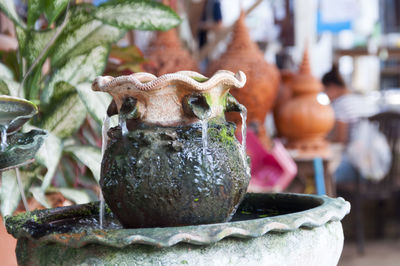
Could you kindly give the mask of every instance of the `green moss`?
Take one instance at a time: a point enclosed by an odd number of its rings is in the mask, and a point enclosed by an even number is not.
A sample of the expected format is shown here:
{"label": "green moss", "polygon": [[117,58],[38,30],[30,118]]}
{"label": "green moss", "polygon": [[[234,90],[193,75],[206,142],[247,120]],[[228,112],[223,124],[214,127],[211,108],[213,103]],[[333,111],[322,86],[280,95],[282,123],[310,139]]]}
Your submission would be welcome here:
{"label": "green moss", "polygon": [[208,80],[210,79],[206,77],[198,77],[192,76],[191,78],[198,82],[202,83],[207,81]]}
{"label": "green moss", "polygon": [[208,132],[211,138],[217,139],[217,140],[225,145],[230,145],[235,144],[236,138],[235,140],[234,131],[234,127],[230,127],[224,126],[222,128],[218,129],[214,127],[209,127]]}

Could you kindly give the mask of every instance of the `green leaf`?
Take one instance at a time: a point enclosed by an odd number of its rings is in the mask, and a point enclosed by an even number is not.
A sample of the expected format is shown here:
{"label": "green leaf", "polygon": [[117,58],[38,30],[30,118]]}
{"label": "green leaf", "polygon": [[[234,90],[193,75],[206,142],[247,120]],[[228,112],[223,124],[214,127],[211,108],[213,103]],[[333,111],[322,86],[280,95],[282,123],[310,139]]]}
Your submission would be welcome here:
{"label": "green leaf", "polygon": [[43,6],[43,1],[41,0],[28,0],[28,6],[27,23],[29,27],[33,27],[36,21],[40,16],[42,12]]}
{"label": "green leaf", "polygon": [[3,95],[10,95],[10,90],[9,92],[8,85],[2,80],[0,80],[0,94]]}
{"label": "green leaf", "polygon": [[14,78],[13,72],[5,65],[1,63],[0,64],[0,79],[6,79],[13,80]]}
{"label": "green leaf", "polygon": [[96,198],[93,194],[86,190],[82,189],[61,188],[58,188],[58,191],[66,198],[76,203],[77,204],[83,204],[88,203],[92,201],[96,200]]}
{"label": "green leaf", "polygon": [[52,24],[58,17],[66,7],[69,1],[70,0],[43,0],[45,3],[44,8],[44,12],[49,24]]}
{"label": "green leaf", "polygon": [[21,198],[18,186],[15,170],[14,169],[8,171],[2,172],[2,176],[0,190],[1,212],[3,217],[7,215],[12,215],[18,206]]}
{"label": "green leaf", "polygon": [[71,19],[57,40],[52,49],[51,64],[53,68],[61,67],[66,61],[76,56],[90,52],[94,47],[108,45],[117,41],[122,38],[126,31],[118,28],[103,24],[101,21],[94,19],[90,11],[92,11],[90,7],[83,5],[85,7],[77,6],[71,9]]}
{"label": "green leaf", "polygon": [[61,67],[55,70],[49,81],[43,91],[41,97],[41,101],[46,104],[48,104],[52,95],[53,95],[55,84],[61,81],[67,82],[72,85],[75,86],[81,83],[88,82],[92,82],[94,78],[103,73],[105,66],[107,62],[108,52],[109,51],[108,47],[98,46],[91,50],[89,53],[71,58]]}
{"label": "green leaf", "polygon": [[[56,32],[55,28],[50,30],[40,31],[41,32],[35,31],[26,31],[25,37],[25,41],[22,47],[20,44],[21,51],[22,49],[22,54],[27,61],[27,69],[29,68],[43,50],[53,37]],[[44,56],[41,63],[43,63],[46,57]],[[24,38],[23,36],[20,38]]]}
{"label": "green leaf", "polygon": [[100,92],[94,92],[91,88],[91,83],[83,83],[76,86],[76,88],[81,99],[90,114],[97,122],[97,123],[102,124],[104,118],[106,114],[108,106],[111,102],[112,98],[108,93]]}
{"label": "green leaf", "polygon": [[72,153],[76,158],[88,167],[91,171],[98,183],[100,179],[101,159],[102,161],[101,154],[101,150],[98,148],[90,146],[70,146],[65,148],[65,151],[68,152]]}
{"label": "green leaf", "polygon": [[22,21],[19,17],[17,13],[15,8],[14,1],[12,0],[0,0],[0,10],[4,12],[13,22],[21,26],[21,27],[25,27],[24,23]]}
{"label": "green leaf", "polygon": [[[0,90],[3,92],[7,92],[8,90],[8,93],[3,93],[6,95],[8,95],[16,97],[20,97],[24,98],[24,94],[22,89],[20,90],[20,85],[19,83],[9,79],[1,78],[0,79]],[[19,89],[20,91],[22,92],[18,93]]]}
{"label": "green leaf", "polygon": [[53,23],[65,8],[68,4],[68,0],[28,0],[28,26],[32,27],[35,23],[42,13],[44,13],[48,21],[49,25]]}
{"label": "green leaf", "polygon": [[18,94],[19,83],[15,82],[14,79],[14,75],[11,69],[10,69],[5,65],[1,63],[0,64],[0,94],[7,95],[17,96]]}
{"label": "green leaf", "polygon": [[43,190],[39,187],[31,187],[29,190],[32,194],[36,201],[37,201],[43,206],[47,208],[51,208],[51,207],[46,198],[44,190]]}
{"label": "green leaf", "polygon": [[63,144],[61,140],[56,136],[52,134],[48,134],[48,135],[42,146],[37,153],[35,157],[38,163],[44,165],[47,169],[46,175],[44,176],[41,188],[44,192],[49,185],[50,185],[51,181],[54,176],[61,158],[63,148]]}
{"label": "green leaf", "polygon": [[160,30],[164,31],[177,26],[181,21],[178,15],[169,7],[153,1],[139,0],[111,0],[99,6],[95,11],[94,16],[105,23],[121,28],[129,29],[148,30]]}
{"label": "green leaf", "polygon": [[43,117],[39,123],[40,127],[47,130],[60,138],[66,138],[79,129],[86,117],[86,109],[74,87],[65,82],[60,82],[55,85],[56,91],[50,101],[50,105],[43,111]]}

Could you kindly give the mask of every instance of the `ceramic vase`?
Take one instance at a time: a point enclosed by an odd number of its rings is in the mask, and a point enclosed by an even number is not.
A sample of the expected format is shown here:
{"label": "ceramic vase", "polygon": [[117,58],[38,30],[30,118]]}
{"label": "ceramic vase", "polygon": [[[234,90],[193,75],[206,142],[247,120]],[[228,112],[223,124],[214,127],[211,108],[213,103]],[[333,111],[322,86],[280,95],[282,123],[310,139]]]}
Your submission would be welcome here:
{"label": "ceramic vase", "polygon": [[109,138],[102,163],[100,184],[107,204],[125,227],[134,228],[187,225],[222,222],[229,220],[244,196],[249,182],[250,176],[245,148],[234,137],[235,125],[225,120],[225,111],[244,111],[244,107],[237,102],[229,93],[229,88],[240,88],[244,86],[247,77],[241,72],[234,74],[228,71],[219,71],[209,79],[195,72],[183,71],[158,77],[147,73],[140,73],[114,78],[108,76],[97,78],[93,84],[93,90],[111,93],[113,100],[107,113],[111,116],[118,114],[120,125],[107,131]]}
{"label": "ceramic vase", "polygon": [[286,103],[282,103],[277,114],[277,118],[276,125],[280,133],[287,141],[288,148],[297,150],[300,155],[315,156],[322,156],[327,154],[327,143],[324,138],[333,127],[334,123],[334,113],[326,94],[322,93],[322,85],[319,80],[312,76],[307,50],[306,48],[298,73],[291,78],[289,83],[289,87],[291,91],[291,97]]}

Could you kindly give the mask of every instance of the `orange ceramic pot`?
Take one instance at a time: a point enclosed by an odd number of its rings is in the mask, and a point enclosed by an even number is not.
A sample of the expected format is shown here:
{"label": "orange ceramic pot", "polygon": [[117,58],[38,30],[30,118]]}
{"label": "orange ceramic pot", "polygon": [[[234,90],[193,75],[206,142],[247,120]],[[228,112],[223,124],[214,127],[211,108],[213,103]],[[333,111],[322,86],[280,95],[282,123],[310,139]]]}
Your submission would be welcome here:
{"label": "orange ceramic pot", "polygon": [[157,76],[160,76],[164,74],[177,72],[183,70],[189,70],[198,71],[197,63],[187,50],[183,48],[180,40],[177,33],[176,29],[172,29],[165,32],[158,32],[156,38],[152,44],[151,44],[146,58],[150,61],[144,65],[145,71],[153,74]]}
{"label": "orange ceramic pot", "polygon": [[[280,79],[279,71],[275,66],[267,63],[264,59],[264,55],[259,49],[256,43],[251,40],[247,29],[245,25],[245,17],[243,11],[234,27],[232,42],[229,45],[226,52],[216,61],[212,62],[209,67],[207,73],[210,76],[219,69],[226,69],[235,72],[239,70],[244,71],[247,77],[247,82],[244,88],[240,90],[232,89],[231,94],[248,109],[248,118],[247,123],[251,128],[255,130],[262,143],[268,148],[270,144],[269,138],[264,127],[264,123],[266,115],[272,108],[276,97]],[[228,114],[227,118],[237,124],[241,124],[241,119],[239,115],[235,114]]]}
{"label": "orange ceramic pot", "polygon": [[326,95],[322,93],[322,83],[311,75],[310,67],[307,50],[305,51],[302,63],[297,74],[291,79],[289,85],[291,90],[292,96],[288,101],[279,108],[277,115],[276,123],[278,130],[283,137],[287,139],[287,147],[298,150],[300,154],[304,154],[313,155],[326,153],[327,142],[324,140],[328,132],[333,128],[334,122],[334,113],[332,108]]}

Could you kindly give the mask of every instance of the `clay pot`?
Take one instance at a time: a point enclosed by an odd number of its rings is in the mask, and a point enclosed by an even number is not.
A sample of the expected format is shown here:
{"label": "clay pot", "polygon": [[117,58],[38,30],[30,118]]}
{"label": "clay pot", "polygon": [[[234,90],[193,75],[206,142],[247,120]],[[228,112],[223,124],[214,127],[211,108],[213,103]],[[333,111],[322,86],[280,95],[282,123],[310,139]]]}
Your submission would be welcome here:
{"label": "clay pot", "polygon": [[[232,40],[229,45],[226,51],[218,60],[211,63],[206,74],[210,75],[219,69],[227,69],[234,72],[238,71],[239,69],[243,70],[246,74],[248,81],[243,90],[232,89],[231,94],[248,109],[248,123],[255,131],[263,144],[268,148],[270,144],[269,138],[266,133],[264,125],[265,118],[267,114],[273,106],[276,97],[280,79],[279,72],[275,66],[267,63],[264,59],[264,55],[259,49],[256,43],[251,40],[247,29],[245,25],[245,14],[242,12],[234,27]],[[241,123],[240,115],[234,114],[229,114],[227,118],[237,124]]]}
{"label": "clay pot", "polygon": [[[155,40],[151,43],[146,56],[149,61],[147,64],[144,64],[144,70],[149,73],[159,76],[169,73],[172,73],[184,70],[198,71],[197,63],[187,50],[183,47],[177,31],[175,28],[164,32],[161,31],[157,33]],[[169,6],[176,11],[176,1],[162,0],[161,2],[165,5]]]}
{"label": "clay pot", "polygon": [[189,70],[198,71],[197,63],[187,50],[183,48],[180,40],[177,33],[176,29],[172,29],[165,32],[158,32],[156,38],[152,44],[151,44],[146,58],[150,61],[144,65],[144,70],[157,76],[163,75],[164,74],[171,73],[183,70]]}
{"label": "clay pot", "polygon": [[[283,70],[281,71],[280,72],[281,82],[280,84],[278,93],[273,110],[274,121],[277,121],[279,116],[279,112],[284,105],[292,98],[292,92],[290,87],[290,83],[295,75],[296,74],[292,72],[287,70]],[[281,138],[281,134],[278,127],[276,127],[276,136]]]}
{"label": "clay pot", "polygon": [[250,176],[245,150],[234,137],[235,124],[226,122],[223,114],[227,111],[245,111],[228,92],[230,87],[241,88],[245,83],[245,75],[240,71],[236,75],[228,71],[219,71],[209,79],[195,72],[185,71],[156,77],[147,73],[138,73],[117,78],[107,77],[99,77],[94,82],[93,89],[110,93],[114,101],[109,109],[109,115],[119,114],[120,126],[108,130],[109,141],[103,158],[100,183],[106,202],[124,226],[132,228],[157,227],[223,222],[229,220],[246,192]]}
{"label": "clay pot", "polygon": [[334,113],[332,108],[326,95],[322,93],[322,85],[319,80],[312,76],[308,56],[307,50],[305,50],[302,62],[300,66],[299,71],[291,80],[289,84],[291,91],[293,97],[279,108],[276,124],[281,135],[287,139],[287,147],[293,149],[297,149],[301,154],[314,155],[326,154],[327,143],[324,139],[329,131],[333,128],[334,122]]}

